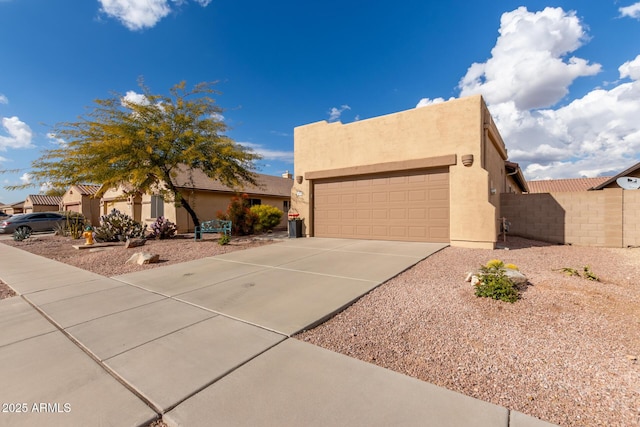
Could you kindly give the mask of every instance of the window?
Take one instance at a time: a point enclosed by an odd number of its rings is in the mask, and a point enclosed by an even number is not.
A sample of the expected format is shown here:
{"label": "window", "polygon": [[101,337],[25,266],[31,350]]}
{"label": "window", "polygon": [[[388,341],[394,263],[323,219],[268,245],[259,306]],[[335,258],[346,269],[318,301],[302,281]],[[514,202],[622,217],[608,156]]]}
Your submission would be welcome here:
{"label": "window", "polygon": [[261,199],[255,199],[249,198],[251,199],[248,199],[249,206],[261,205]]}
{"label": "window", "polygon": [[286,214],[289,211],[290,207],[290,202],[289,200],[285,200],[284,202],[283,200],[283,210]]}
{"label": "window", "polygon": [[158,196],[152,195],[150,205],[151,203],[151,218],[157,218],[161,216],[164,216],[164,201],[162,197]]}

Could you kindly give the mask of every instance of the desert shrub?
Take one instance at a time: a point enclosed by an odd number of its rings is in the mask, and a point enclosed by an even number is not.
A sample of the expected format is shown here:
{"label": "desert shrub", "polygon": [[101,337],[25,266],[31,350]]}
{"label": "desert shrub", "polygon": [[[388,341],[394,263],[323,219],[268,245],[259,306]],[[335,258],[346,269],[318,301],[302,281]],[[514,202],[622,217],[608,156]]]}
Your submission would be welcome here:
{"label": "desert shrub", "polygon": [[20,227],[14,231],[13,236],[13,240],[16,241],[22,241],[30,237],[31,233],[30,229],[26,227]]}
{"label": "desert shrub", "polygon": [[114,209],[107,215],[105,215],[100,218],[100,226],[95,228],[95,240],[106,242],[111,241],[124,241],[130,238],[144,237],[146,229],[146,225],[144,226],[129,216],[120,212],[116,209]]}
{"label": "desert shrub", "polygon": [[161,216],[156,219],[156,221],[150,226],[151,232],[148,237],[155,239],[165,239],[173,237],[176,235],[177,231],[176,225],[164,217]]}
{"label": "desert shrub", "polygon": [[480,269],[479,280],[476,286],[475,295],[479,297],[488,297],[494,299],[512,303],[518,300],[519,297],[517,289],[513,282],[505,275],[506,268],[503,262],[499,260],[492,260]]}
{"label": "desert shrub", "polygon": [[244,194],[240,196],[233,196],[227,208],[226,212],[217,212],[217,218],[221,220],[228,220],[232,222],[232,235],[248,235],[253,233],[254,228],[257,218],[251,211],[249,204],[248,196]]}
{"label": "desert shrub", "polygon": [[74,212],[67,211],[63,213],[65,216],[65,220],[64,224],[60,224],[56,225],[55,230],[55,234],[62,236],[69,236],[75,239],[80,239],[82,236],[84,231],[87,224],[86,218],[82,215]]}
{"label": "desert shrub", "polygon": [[224,234],[219,238],[218,243],[218,244],[222,246],[230,243],[230,238],[228,235]]}
{"label": "desert shrub", "polygon": [[257,205],[250,208],[251,213],[256,216],[256,222],[253,228],[257,231],[261,231],[266,232],[271,231],[275,227],[280,224],[281,218],[284,213],[279,209],[273,206],[267,205]]}
{"label": "desert shrub", "polygon": [[565,267],[558,269],[563,273],[568,276],[573,276],[582,277],[588,280],[595,281],[600,281],[600,278],[596,275],[593,272],[590,268],[591,267],[587,265],[582,268],[583,274],[580,274],[579,270],[569,267]]}

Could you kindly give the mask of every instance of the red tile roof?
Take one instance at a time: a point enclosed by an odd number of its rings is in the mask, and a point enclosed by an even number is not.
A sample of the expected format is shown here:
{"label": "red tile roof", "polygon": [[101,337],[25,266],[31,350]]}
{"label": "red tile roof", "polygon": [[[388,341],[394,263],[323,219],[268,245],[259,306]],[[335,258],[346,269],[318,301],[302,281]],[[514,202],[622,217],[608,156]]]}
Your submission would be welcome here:
{"label": "red tile roof", "polygon": [[60,196],[35,195],[30,195],[26,197],[31,201],[32,205],[58,206],[62,199]]}
{"label": "red tile roof", "polygon": [[97,191],[102,187],[98,185],[82,184],[76,184],[75,186],[80,192],[80,194],[85,195],[93,195],[97,193]]}
{"label": "red tile roof", "polygon": [[[259,195],[268,195],[284,197],[290,197],[293,184],[293,180],[279,176],[260,174],[256,174],[256,178],[260,186],[247,185],[238,191],[245,193]],[[227,192],[235,192],[235,190],[224,185],[220,181],[212,179],[198,169],[195,169],[190,171],[182,168],[175,179],[176,186],[184,188],[192,188],[200,190],[205,190]]]}
{"label": "red tile roof", "polygon": [[584,178],[562,179],[547,180],[531,181],[527,181],[529,193],[542,193],[565,192],[569,192],[586,191],[603,183],[609,180],[612,177],[598,177],[594,178]]}

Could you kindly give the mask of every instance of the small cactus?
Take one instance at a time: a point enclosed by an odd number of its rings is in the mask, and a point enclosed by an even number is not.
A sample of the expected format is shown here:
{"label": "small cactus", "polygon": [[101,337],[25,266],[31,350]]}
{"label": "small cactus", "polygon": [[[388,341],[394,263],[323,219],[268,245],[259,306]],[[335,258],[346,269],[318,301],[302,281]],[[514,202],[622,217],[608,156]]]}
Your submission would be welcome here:
{"label": "small cactus", "polygon": [[16,229],[13,234],[13,240],[16,241],[22,241],[30,237],[31,233],[30,229],[25,227],[21,227],[17,229]]}

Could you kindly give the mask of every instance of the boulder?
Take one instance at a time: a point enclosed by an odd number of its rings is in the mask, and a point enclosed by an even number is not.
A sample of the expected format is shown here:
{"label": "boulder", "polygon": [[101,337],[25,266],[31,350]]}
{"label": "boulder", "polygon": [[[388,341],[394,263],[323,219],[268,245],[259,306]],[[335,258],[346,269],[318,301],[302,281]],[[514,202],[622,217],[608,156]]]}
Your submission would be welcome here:
{"label": "boulder", "polygon": [[506,269],[505,274],[515,285],[520,285],[525,284],[527,283],[528,279],[524,274],[517,270],[511,269]]}
{"label": "boulder", "polygon": [[[505,271],[505,276],[507,277],[517,286],[528,283],[528,278],[524,274],[517,270],[506,268]],[[480,271],[468,272],[465,281],[470,283],[475,286],[478,283],[481,273]]]}
{"label": "boulder", "polygon": [[146,240],[141,238],[137,238],[135,239],[127,239],[125,245],[125,249],[132,248],[142,246],[146,243]]}
{"label": "boulder", "polygon": [[137,264],[142,265],[146,264],[155,263],[159,261],[159,255],[146,252],[137,252],[132,255],[126,262],[126,264]]}

